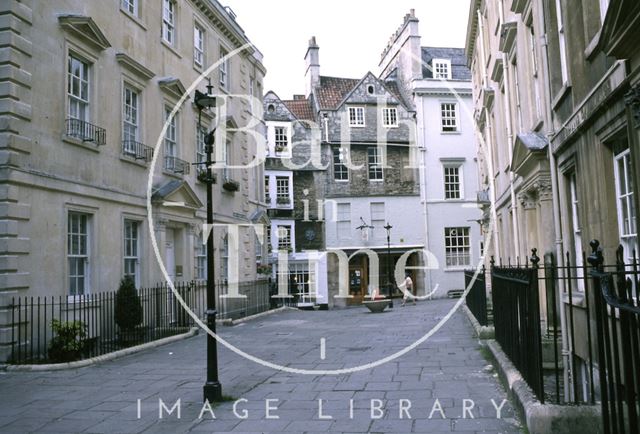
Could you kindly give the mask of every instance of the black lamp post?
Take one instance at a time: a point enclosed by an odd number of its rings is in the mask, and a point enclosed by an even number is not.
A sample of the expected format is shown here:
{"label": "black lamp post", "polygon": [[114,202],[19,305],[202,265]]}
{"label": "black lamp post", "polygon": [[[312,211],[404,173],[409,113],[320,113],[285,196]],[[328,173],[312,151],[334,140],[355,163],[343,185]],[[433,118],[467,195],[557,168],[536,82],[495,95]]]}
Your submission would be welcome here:
{"label": "black lamp post", "polygon": [[393,308],[393,302],[391,297],[392,295],[392,277],[390,259],[391,259],[390,252],[390,232],[393,227],[388,223],[383,227],[387,232],[387,268],[388,288],[389,304],[389,308]]}
{"label": "black lamp post", "polygon": [[[207,339],[207,368],[206,381],[203,388],[204,401],[213,402],[222,400],[222,388],[218,378],[217,341],[214,337],[208,334]],[[214,280],[215,276],[213,252],[214,249],[212,231],[207,238],[207,307],[206,314],[208,327],[215,335],[216,331],[216,304]],[[213,148],[215,141],[215,128],[210,132],[204,138],[206,159],[204,162],[195,162],[196,165],[206,164],[206,178],[200,178],[206,185],[207,207],[207,224],[210,229],[213,223],[212,194],[212,186],[214,179],[211,167],[214,162],[212,158]],[[212,94],[212,86],[209,80],[206,94],[196,90],[194,100],[199,112],[198,125],[201,129],[201,115],[203,109],[216,107],[216,98]]]}

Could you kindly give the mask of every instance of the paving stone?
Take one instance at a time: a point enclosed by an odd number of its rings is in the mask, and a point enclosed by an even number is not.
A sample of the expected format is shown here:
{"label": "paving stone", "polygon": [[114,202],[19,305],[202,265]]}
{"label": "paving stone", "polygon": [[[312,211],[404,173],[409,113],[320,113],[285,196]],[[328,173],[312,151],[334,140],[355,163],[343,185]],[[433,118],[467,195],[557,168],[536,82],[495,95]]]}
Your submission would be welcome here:
{"label": "paving stone", "polygon": [[[214,404],[215,421],[207,414],[199,420],[205,369],[205,336],[200,336],[111,361],[79,369],[47,372],[5,372],[0,375],[0,401],[0,429],[2,433],[38,431],[43,432],[87,433],[252,432],[465,432],[492,431],[515,434],[521,430],[510,404],[504,404],[502,420],[497,420],[490,399],[499,402],[507,396],[496,378],[482,370],[486,364],[470,326],[462,314],[456,313],[442,329],[419,347],[383,365],[335,375],[303,375],[270,369],[247,360],[219,345],[219,374],[225,396],[247,400],[238,403],[237,408],[248,412],[248,419],[240,419],[233,411],[233,401]],[[307,370],[353,368],[379,360],[401,350],[421,337],[455,301],[438,300],[418,304],[415,308],[389,311],[383,315],[365,315],[362,307],[320,312],[288,311],[219,331],[222,337],[256,357],[295,368]],[[170,407],[180,398],[182,419],[173,414],[158,421],[158,398]],[[461,419],[464,398],[476,401],[473,413],[476,419]],[[371,400],[383,401],[383,419],[371,419]],[[273,413],[281,419],[265,419],[265,399],[277,399]],[[430,421],[428,416],[437,398],[448,418],[443,420],[438,412]],[[400,417],[400,400],[411,401],[410,419]],[[327,343],[327,360],[320,360],[319,343],[323,336]],[[323,400],[323,414],[333,416],[330,420],[319,419],[318,398]],[[141,400],[142,418],[137,415],[137,399]],[[350,400],[353,400],[353,419],[350,413]],[[294,328],[296,333],[281,334]]]}

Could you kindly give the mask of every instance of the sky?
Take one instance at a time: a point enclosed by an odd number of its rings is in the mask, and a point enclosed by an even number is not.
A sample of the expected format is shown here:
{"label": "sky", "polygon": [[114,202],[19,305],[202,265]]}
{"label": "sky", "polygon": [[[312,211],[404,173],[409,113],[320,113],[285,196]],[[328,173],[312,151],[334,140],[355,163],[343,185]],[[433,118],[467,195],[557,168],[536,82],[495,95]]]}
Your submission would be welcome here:
{"label": "sky", "polygon": [[224,6],[229,6],[237,16],[237,21],[248,37],[263,54],[267,73],[264,83],[264,91],[274,90],[282,99],[289,99],[294,94],[303,94],[305,90],[304,74],[305,70],[304,58],[310,37],[315,36],[320,49],[320,75],[362,78],[368,70],[377,75],[380,56],[390,37],[403,22],[403,17],[413,8],[420,22],[421,44],[427,46],[464,47],[470,0],[394,0],[390,1],[350,0],[220,0]]}

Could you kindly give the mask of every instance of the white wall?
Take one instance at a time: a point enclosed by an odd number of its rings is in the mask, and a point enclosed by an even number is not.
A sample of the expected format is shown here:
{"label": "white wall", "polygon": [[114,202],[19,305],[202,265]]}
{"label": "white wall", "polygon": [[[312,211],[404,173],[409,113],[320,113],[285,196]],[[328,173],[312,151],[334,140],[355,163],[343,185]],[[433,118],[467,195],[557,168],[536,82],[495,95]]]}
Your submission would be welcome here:
{"label": "white wall", "polygon": [[[471,108],[471,83],[455,81],[449,82],[455,89],[455,94],[440,80],[420,80],[414,82],[414,89],[417,93],[415,99],[418,115],[418,144],[422,151],[424,168],[421,172],[421,194],[426,213],[427,237],[427,249],[438,259],[438,267],[428,271],[425,277],[425,287],[434,290],[433,297],[444,297],[449,290],[464,289],[463,269],[475,267],[480,261],[480,245],[482,238],[479,225],[476,221],[482,216],[477,206],[478,177],[474,131],[474,125]],[[470,249],[471,261],[469,267],[446,267],[444,227],[470,227]],[[460,199],[445,200],[444,191],[444,163],[453,163],[460,164],[462,175],[462,194]],[[456,102],[458,106],[458,133],[442,133],[441,123],[440,102]]]}

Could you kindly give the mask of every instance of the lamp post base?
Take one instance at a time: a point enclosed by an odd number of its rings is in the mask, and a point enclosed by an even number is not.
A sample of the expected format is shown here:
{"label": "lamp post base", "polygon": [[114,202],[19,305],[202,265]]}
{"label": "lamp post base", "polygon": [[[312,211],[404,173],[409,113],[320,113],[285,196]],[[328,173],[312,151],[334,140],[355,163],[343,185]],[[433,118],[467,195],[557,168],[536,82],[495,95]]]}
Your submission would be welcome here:
{"label": "lamp post base", "polygon": [[222,401],[222,385],[218,382],[207,382],[203,387],[203,393],[204,401],[213,402],[218,402]]}
{"label": "lamp post base", "polygon": [[389,300],[389,309],[392,309],[393,307],[392,290],[390,287],[388,292]]}

